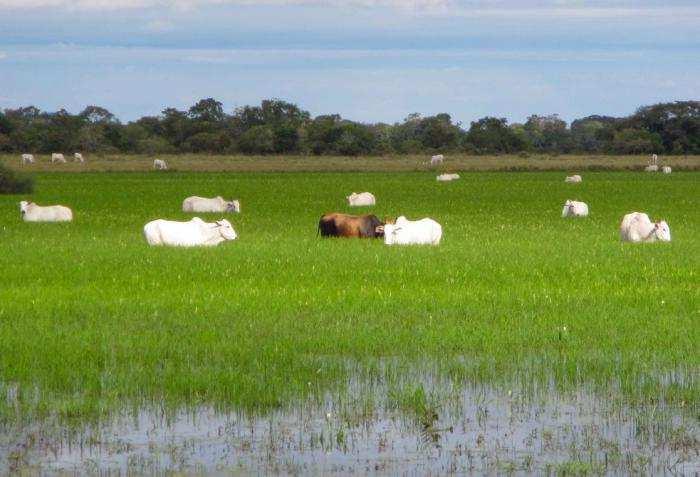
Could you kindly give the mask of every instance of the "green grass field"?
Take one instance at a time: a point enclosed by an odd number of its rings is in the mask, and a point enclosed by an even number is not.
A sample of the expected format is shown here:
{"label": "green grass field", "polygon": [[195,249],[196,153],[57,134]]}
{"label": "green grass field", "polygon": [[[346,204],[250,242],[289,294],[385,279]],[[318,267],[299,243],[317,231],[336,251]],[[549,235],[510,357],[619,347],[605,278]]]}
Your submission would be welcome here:
{"label": "green grass field", "polygon": [[[666,402],[699,413],[700,331],[700,173],[648,174],[629,172],[590,172],[580,185],[564,184],[562,172],[518,173],[466,173],[455,183],[436,183],[434,173],[123,173],[37,174],[37,191],[30,197],[40,204],[61,203],[74,208],[76,219],[71,224],[29,224],[21,222],[17,203],[25,196],[0,196],[0,388],[18,389],[18,400],[0,400],[0,411],[5,421],[39,419],[50,414],[86,420],[122,407],[163,401],[171,405],[204,403],[260,411],[345,386],[357,364],[369,376],[384,373],[390,361],[394,372],[430,364],[457,382],[518,383],[553,380],[564,390],[589,382],[602,392],[618,387],[629,402]],[[443,243],[438,247],[385,247],[381,241],[322,239],[315,234],[318,217],[326,211],[348,211],[343,196],[363,189],[374,192],[379,204],[370,210],[378,216],[432,217],[443,225]],[[142,225],[155,218],[186,219],[180,208],[183,197],[194,194],[240,198],[243,212],[231,218],[240,240],[211,249],[148,248],[142,236]],[[617,226],[623,214],[637,209],[669,222],[674,242],[636,245],[619,243]],[[562,203],[568,198],[589,202],[590,218],[570,220],[560,218]]]}

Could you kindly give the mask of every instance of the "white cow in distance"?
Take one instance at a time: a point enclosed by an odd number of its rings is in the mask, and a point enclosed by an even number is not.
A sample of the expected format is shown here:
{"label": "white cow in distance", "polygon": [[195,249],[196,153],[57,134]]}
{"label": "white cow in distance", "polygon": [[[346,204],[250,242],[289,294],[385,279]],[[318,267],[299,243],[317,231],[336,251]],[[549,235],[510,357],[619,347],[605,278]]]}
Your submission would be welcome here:
{"label": "white cow in distance", "polygon": [[387,245],[439,245],[442,235],[442,227],[434,220],[429,218],[425,218],[415,221],[410,221],[404,216],[399,216],[393,224],[387,223],[383,226],[384,236],[384,243]]}
{"label": "white cow in distance", "polygon": [[67,162],[63,154],[61,153],[52,153],[51,158],[51,163],[65,163]]}
{"label": "white cow in distance", "polygon": [[579,175],[571,175],[573,176],[568,176],[565,178],[565,182],[568,183],[581,183],[582,181],[582,177]]}
{"label": "white cow in distance", "polygon": [[376,197],[372,193],[368,192],[364,192],[358,193],[353,192],[348,196],[346,198],[349,206],[357,207],[358,206],[371,206],[376,205]]}
{"label": "white cow in distance", "polygon": [[439,154],[437,155],[433,155],[431,158],[431,165],[434,166],[438,164],[442,164],[444,160],[444,156],[443,154]]}
{"label": "white cow in distance", "polygon": [[22,201],[19,203],[22,219],[26,222],[56,222],[73,221],[73,214],[71,209],[65,206],[60,205],[46,206],[41,206],[29,201]]}
{"label": "white cow in distance", "polygon": [[182,206],[183,212],[197,212],[204,213],[209,212],[218,213],[235,212],[240,213],[240,202],[237,200],[228,201],[219,196],[212,198],[207,198],[196,196],[191,196],[184,199]]}
{"label": "white cow in distance", "polygon": [[671,174],[672,172],[672,168],[669,166],[663,166],[662,168],[662,172],[665,174]]}
{"label": "white cow in distance", "polygon": [[562,217],[581,217],[588,216],[588,212],[589,212],[587,204],[579,201],[567,200],[564,205],[562,212]]}
{"label": "white cow in distance", "polygon": [[624,216],[620,226],[620,237],[623,242],[640,242],[671,241],[671,235],[669,225],[664,221],[653,223],[646,213],[633,212]]}
{"label": "white cow in distance", "polygon": [[23,165],[28,164],[33,164],[35,163],[35,159],[33,154],[22,154],[21,156],[21,160]]}
{"label": "white cow in distance", "polygon": [[159,159],[155,159],[153,163],[153,168],[156,170],[167,170],[168,168],[167,164],[165,160]]}
{"label": "white cow in distance", "polygon": [[460,178],[460,174],[450,173],[444,173],[446,174],[441,174],[436,177],[436,180],[442,182],[451,181],[456,180]]}
{"label": "white cow in distance", "polygon": [[644,170],[647,172],[657,172],[658,170],[658,165],[654,164],[653,164],[646,166]]}
{"label": "white cow in distance", "polygon": [[81,153],[77,152],[75,152],[73,158],[74,156],[74,161],[77,162],[84,163],[84,159]]}
{"label": "white cow in distance", "polygon": [[208,246],[216,246],[222,242],[236,239],[237,235],[229,221],[224,219],[211,223],[205,222],[198,217],[194,217],[190,221],[182,222],[157,219],[146,224],[143,229],[145,238],[148,244],[152,246],[161,245],[183,247]]}

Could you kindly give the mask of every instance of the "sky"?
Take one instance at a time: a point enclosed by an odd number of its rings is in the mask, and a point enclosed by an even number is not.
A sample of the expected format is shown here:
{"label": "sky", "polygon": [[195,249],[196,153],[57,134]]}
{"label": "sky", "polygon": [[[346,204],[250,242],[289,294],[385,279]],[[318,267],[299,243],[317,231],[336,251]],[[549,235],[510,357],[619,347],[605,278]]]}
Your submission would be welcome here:
{"label": "sky", "polygon": [[620,116],[633,113],[638,106],[667,101],[700,99],[700,3],[696,0],[344,0],[0,0],[0,109],[32,105],[51,112],[63,108],[76,113],[88,105],[104,106],[124,121],[157,114],[166,107],[185,109],[201,98],[213,97],[223,102],[226,111],[271,97],[295,102],[315,115],[337,113],[347,118],[367,122],[397,122],[415,111],[427,116],[445,111],[464,124],[489,114],[522,123],[529,114],[558,114],[567,121],[593,114]]}

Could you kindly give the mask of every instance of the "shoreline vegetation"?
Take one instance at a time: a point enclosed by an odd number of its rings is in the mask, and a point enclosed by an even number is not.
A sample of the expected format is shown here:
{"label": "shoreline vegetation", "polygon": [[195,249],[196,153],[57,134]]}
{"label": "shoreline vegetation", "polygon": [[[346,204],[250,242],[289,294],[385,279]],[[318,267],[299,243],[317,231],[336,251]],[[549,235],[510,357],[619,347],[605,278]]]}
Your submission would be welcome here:
{"label": "shoreline vegetation", "polygon": [[[445,163],[431,167],[429,154],[413,155],[363,156],[266,155],[262,156],[232,155],[184,154],[171,155],[85,154],[86,163],[70,162],[63,164],[51,164],[50,155],[35,154],[36,164],[22,165],[20,154],[1,154],[0,162],[14,169],[30,172],[138,172],[153,170],[153,162],[155,158],[165,160],[170,171],[187,172],[408,172],[431,171],[436,173],[447,172],[471,172],[566,171],[570,172],[593,171],[642,171],[649,162],[650,155],[586,155],[514,154],[492,155],[445,154]],[[659,157],[659,164],[671,166],[674,171],[700,171],[700,155],[673,155]]]}

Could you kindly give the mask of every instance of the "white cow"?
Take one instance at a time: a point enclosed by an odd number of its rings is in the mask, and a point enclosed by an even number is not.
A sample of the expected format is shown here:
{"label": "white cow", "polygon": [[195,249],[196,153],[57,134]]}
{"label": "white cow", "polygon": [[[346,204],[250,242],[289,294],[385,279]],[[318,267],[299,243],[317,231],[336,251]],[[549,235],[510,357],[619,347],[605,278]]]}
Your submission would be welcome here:
{"label": "white cow", "polygon": [[455,174],[446,173],[439,175],[436,178],[437,181],[441,181],[441,182],[445,181],[449,181],[456,180],[460,178],[459,174]]}
{"label": "white cow", "polygon": [[672,172],[672,168],[669,166],[663,166],[662,168],[662,172],[665,174],[670,174]]}
{"label": "white cow", "polygon": [[51,162],[54,163],[65,163],[67,162],[63,154],[61,153],[52,153],[51,158]]}
{"label": "white cow", "polygon": [[183,212],[213,212],[217,213],[232,212],[236,212],[240,213],[240,204],[238,200],[227,201],[220,196],[213,198],[207,198],[196,196],[191,196],[184,199],[182,206]]}
{"label": "white cow", "polygon": [[67,207],[59,205],[47,206],[40,206],[32,202],[24,201],[20,201],[20,208],[22,219],[27,222],[56,222],[73,221],[73,214],[71,209]]}
{"label": "white cow", "polygon": [[425,218],[415,221],[409,221],[405,216],[401,216],[396,219],[394,224],[387,223],[383,226],[384,232],[384,243],[387,245],[403,245],[424,244],[437,245],[440,243],[442,235],[442,228],[439,223],[429,218]]}
{"label": "white cow", "polygon": [[633,212],[624,216],[620,226],[620,237],[622,241],[629,242],[653,242],[657,240],[666,242],[671,241],[671,235],[669,226],[664,220],[656,223],[652,222],[646,213]]}
{"label": "white cow", "polygon": [[444,160],[444,156],[441,154],[437,154],[439,155],[433,155],[431,158],[431,165],[433,165],[442,164]]}
{"label": "white cow", "polygon": [[32,154],[22,154],[21,156],[22,164],[31,164],[35,163],[34,155]]}
{"label": "white cow", "polygon": [[650,162],[650,164],[655,165],[659,164],[658,163],[658,155],[656,154],[652,154]]}
{"label": "white cow", "polygon": [[84,159],[81,153],[77,152],[75,153],[74,154],[74,161],[77,162],[84,163]]}
{"label": "white cow", "polygon": [[657,172],[658,170],[658,165],[654,164],[653,164],[646,166],[645,169],[646,172]]}
{"label": "white cow", "polygon": [[582,177],[579,175],[571,175],[573,176],[568,176],[565,178],[565,182],[568,183],[581,183],[582,181]]}
{"label": "white cow", "polygon": [[349,206],[369,206],[376,205],[376,199],[374,195],[369,192],[365,192],[357,193],[353,192],[348,196],[346,197]]}
{"label": "white cow", "polygon": [[586,203],[578,201],[567,200],[564,205],[562,212],[562,217],[581,217],[588,216],[589,211]]}
{"label": "white cow", "polygon": [[153,165],[154,169],[159,170],[167,170],[168,168],[167,164],[165,160],[159,159],[155,159],[153,163]]}
{"label": "white cow", "polygon": [[223,241],[236,239],[237,235],[229,221],[224,219],[211,223],[205,222],[198,217],[194,217],[190,221],[182,222],[159,219],[147,223],[144,227],[144,236],[150,246],[160,245],[186,247],[201,246],[216,246]]}

